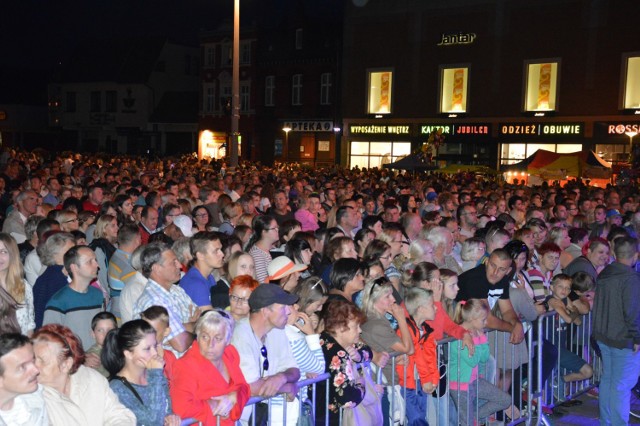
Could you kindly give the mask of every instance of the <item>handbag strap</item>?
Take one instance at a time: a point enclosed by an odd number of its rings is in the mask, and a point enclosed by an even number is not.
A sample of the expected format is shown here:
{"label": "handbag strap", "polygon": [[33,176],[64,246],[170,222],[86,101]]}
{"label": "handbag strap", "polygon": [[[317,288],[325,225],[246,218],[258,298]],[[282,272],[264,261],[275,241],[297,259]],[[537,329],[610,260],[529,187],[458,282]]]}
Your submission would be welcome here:
{"label": "handbag strap", "polygon": [[111,380],[116,379],[122,382],[133,394],[140,402],[144,407],[144,402],[139,394],[132,385],[125,377],[119,376],[114,376]]}

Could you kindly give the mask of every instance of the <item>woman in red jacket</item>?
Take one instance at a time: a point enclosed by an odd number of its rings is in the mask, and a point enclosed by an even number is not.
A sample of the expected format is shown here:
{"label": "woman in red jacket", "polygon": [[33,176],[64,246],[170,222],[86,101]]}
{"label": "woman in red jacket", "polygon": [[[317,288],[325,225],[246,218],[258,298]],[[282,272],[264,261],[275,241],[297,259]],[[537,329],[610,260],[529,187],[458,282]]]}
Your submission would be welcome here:
{"label": "woman in red jacket", "polygon": [[174,374],[170,390],[174,412],[184,418],[194,418],[206,425],[216,425],[216,415],[221,419],[220,425],[232,426],[240,418],[243,409],[250,396],[250,389],[239,366],[240,357],[235,347],[229,344],[233,332],[234,320],[227,312],[216,310],[211,310],[202,315],[196,324],[195,331],[197,337],[185,355],[176,362],[173,370]]}

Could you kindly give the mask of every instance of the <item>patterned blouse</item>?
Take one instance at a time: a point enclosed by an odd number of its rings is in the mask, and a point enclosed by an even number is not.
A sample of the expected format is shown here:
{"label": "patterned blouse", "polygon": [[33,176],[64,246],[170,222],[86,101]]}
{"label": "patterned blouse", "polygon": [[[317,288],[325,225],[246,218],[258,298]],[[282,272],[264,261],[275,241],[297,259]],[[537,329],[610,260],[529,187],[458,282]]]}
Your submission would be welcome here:
{"label": "patterned blouse", "polygon": [[[358,375],[354,372],[349,354],[329,333],[323,332],[320,336],[320,342],[326,363],[325,372],[330,373],[329,384],[329,402],[325,401],[326,390],[325,386],[327,382],[319,382],[316,391],[316,424],[325,424],[325,410],[328,406],[329,418],[329,424],[337,424],[339,420],[339,410],[343,407],[347,408],[356,406],[363,400],[365,392],[364,385],[358,382]],[[359,342],[356,347],[361,356],[362,361],[372,360],[372,350],[367,346]]]}

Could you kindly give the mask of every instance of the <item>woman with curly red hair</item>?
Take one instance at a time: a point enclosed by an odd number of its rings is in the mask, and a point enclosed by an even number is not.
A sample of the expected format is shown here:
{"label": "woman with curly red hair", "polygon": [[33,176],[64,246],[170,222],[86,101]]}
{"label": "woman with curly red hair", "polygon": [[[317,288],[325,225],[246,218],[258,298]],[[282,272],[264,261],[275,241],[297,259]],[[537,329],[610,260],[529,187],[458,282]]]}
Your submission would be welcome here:
{"label": "woman with curly red hair", "polygon": [[35,362],[40,372],[38,382],[44,386],[44,395],[48,413],[52,424],[99,426],[105,424],[136,425],[136,419],[133,413],[122,405],[109,386],[108,382],[100,373],[83,365],[85,356],[80,339],[68,328],[58,324],[47,324],[33,334]]}

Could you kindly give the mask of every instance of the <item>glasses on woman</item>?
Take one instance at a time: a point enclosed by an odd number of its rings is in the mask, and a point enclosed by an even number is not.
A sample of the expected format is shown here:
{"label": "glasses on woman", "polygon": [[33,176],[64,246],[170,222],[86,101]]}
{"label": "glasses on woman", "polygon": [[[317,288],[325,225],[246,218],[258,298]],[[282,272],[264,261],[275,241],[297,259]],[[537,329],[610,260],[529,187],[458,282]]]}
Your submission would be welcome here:
{"label": "glasses on woman", "polygon": [[248,303],[249,298],[243,298],[232,294],[232,295],[229,296],[230,300],[239,305],[244,305],[242,304]]}

